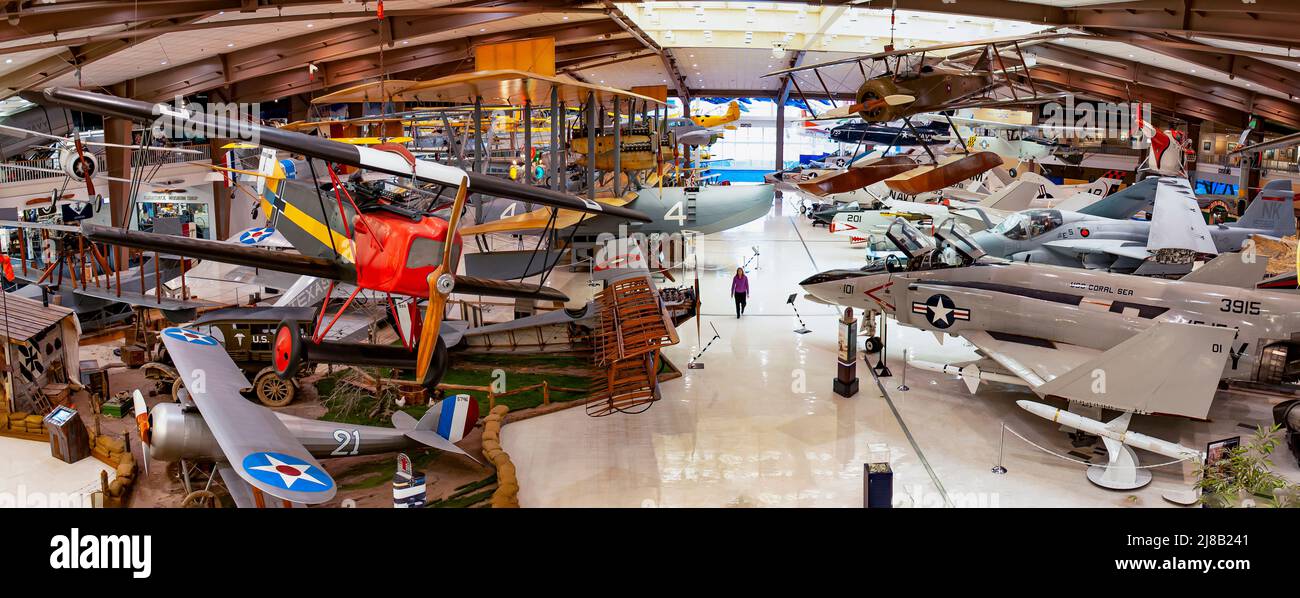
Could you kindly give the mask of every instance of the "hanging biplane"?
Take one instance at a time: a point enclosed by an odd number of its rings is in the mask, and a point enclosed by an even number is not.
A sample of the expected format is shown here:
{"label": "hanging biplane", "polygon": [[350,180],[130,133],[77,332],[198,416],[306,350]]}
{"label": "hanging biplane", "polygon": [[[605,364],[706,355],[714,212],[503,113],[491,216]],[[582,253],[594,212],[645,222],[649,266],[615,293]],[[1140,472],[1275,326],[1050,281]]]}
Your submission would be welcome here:
{"label": "hanging biplane", "polygon": [[[827,98],[837,95],[827,84],[827,80],[842,82],[859,78],[852,103],[811,115],[813,120],[845,118],[854,114],[866,122],[885,123],[901,119],[906,131],[919,140],[922,136],[912,122],[913,115],[970,108],[1024,105],[1064,99],[1070,94],[1041,93],[1025,67],[1007,67],[1002,56],[1003,51],[1014,51],[1022,65],[1026,63],[1021,50],[1022,46],[1076,35],[1056,32],[1043,32],[1035,35],[989,39],[897,50],[890,48],[882,52],[775,71],[764,76],[787,76],[797,95],[807,103],[801,79],[809,71]],[[1002,165],[1002,159],[991,152],[968,153],[965,157],[940,159],[930,147],[922,143],[934,165],[890,178],[888,186],[899,193],[914,195],[944,188]],[[975,48],[943,56],[936,54],[963,48]],[[971,66],[957,60],[976,56]],[[1018,71],[1023,81],[1011,78],[1012,71]]]}
{"label": "hanging biplane", "polygon": [[[904,118],[909,130],[913,128],[908,118],[917,114],[969,108],[1027,104],[1062,98],[1061,94],[1038,93],[1028,72],[1023,73],[1025,83],[1011,80],[1010,73],[1023,67],[1005,67],[1001,52],[1013,48],[1023,65],[1022,46],[1075,36],[1067,33],[1048,32],[1033,35],[970,41],[894,50],[775,71],[763,77],[788,76],[798,96],[805,95],[799,83],[800,73],[812,72],[828,97],[836,95],[825,85],[827,76],[840,81],[847,77],[860,77],[864,80],[856,89],[854,103],[817,114],[813,112],[812,119],[842,118],[855,114],[869,122],[887,122]],[[973,52],[979,56],[971,67],[958,63],[955,59],[968,56]],[[938,56],[933,53],[970,47],[979,48],[946,56]]]}
{"label": "hanging biplane", "polygon": [[83,140],[79,132],[74,132],[72,137],[66,137],[4,125],[0,125],[0,133],[8,136],[44,138],[51,141],[57,154],[57,168],[51,168],[21,164],[0,163],[0,169],[8,169],[64,176],[71,180],[85,184],[88,197],[97,196],[94,185],[94,179],[98,178],[119,182],[133,183],[136,181],[109,176],[100,172],[100,165],[96,155],[85,148],[90,147],[98,147],[196,155],[202,154],[199,150],[148,145],[131,145],[88,140]]}
{"label": "hanging biplane", "polygon": [[[372,171],[455,192],[447,219],[433,215],[432,207],[394,204],[381,197],[358,197],[336,178],[332,186],[289,179],[264,149],[260,170],[265,180],[262,199],[276,227],[298,250],[298,254],[233,244],[89,225],[82,228],[90,240],[316,277],[332,281],[330,288],[342,282],[356,287],[331,319],[328,298],[322,304],[309,338],[301,336],[297,322],[281,322],[273,341],[273,365],[280,376],[290,379],[306,360],[384,366],[414,369],[418,380],[427,387],[437,386],[448,365],[445,345],[438,335],[449,295],[456,293],[566,301],[566,295],[546,286],[471,277],[453,272],[460,259],[459,223],[469,191],[592,214],[605,214],[645,223],[651,219],[643,213],[417,159],[401,146],[356,146],[264,126],[241,123],[263,146],[306,156],[313,171],[318,160]],[[421,324],[405,331],[415,351],[403,346],[326,342],[324,337],[362,289],[388,295],[395,311],[400,298],[428,299]],[[136,120],[154,120],[155,104],[74,89],[50,88],[44,91],[49,101],[101,114]],[[172,115],[171,126],[199,126],[236,131],[235,124],[219,116],[180,111]],[[335,170],[325,163],[322,169],[331,174]],[[406,302],[405,309],[415,310],[414,302]]]}

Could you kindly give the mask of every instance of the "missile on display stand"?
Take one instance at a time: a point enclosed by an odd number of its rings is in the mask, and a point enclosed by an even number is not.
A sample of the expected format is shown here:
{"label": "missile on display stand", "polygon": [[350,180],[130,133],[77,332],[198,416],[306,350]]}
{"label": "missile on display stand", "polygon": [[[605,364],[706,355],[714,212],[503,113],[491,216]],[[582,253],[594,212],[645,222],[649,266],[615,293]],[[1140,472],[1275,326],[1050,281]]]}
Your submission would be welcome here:
{"label": "missile on display stand", "polygon": [[1129,446],[1142,449],[1175,459],[1186,460],[1200,460],[1203,456],[1198,450],[1143,434],[1127,431],[1132,413],[1126,412],[1114,420],[1105,423],[1045,404],[1027,400],[1018,400],[1017,405],[1035,415],[1066,426]]}

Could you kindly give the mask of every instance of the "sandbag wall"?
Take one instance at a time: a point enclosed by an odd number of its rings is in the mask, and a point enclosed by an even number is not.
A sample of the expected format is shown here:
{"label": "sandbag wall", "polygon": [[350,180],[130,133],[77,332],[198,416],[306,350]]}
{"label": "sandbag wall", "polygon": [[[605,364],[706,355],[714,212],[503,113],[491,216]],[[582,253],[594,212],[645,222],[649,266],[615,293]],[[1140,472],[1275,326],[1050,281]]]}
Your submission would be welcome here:
{"label": "sandbag wall", "polygon": [[493,494],[491,501],[492,508],[518,508],[518,482],[515,468],[509,456],[501,447],[500,436],[502,423],[509,408],[503,405],[496,405],[483,420],[482,449],[483,455],[493,464],[497,473],[497,488]]}

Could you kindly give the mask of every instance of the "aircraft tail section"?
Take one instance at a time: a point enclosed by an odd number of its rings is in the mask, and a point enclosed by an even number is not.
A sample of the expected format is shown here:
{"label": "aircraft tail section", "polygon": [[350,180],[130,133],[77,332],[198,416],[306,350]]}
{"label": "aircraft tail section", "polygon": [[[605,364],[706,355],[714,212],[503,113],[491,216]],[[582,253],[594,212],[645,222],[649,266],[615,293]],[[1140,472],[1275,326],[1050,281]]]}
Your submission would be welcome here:
{"label": "aircraft tail section", "polygon": [[738,120],[740,117],[740,112],[738,100],[733,100],[729,105],[726,114],[726,122],[732,122]]}
{"label": "aircraft tail section", "polygon": [[979,206],[1011,212],[1015,212],[1028,209],[1033,201],[1039,194],[1040,188],[1035,182],[1021,178],[1015,181],[989,196],[979,203]]}
{"label": "aircraft tail section", "polygon": [[1276,237],[1283,237],[1296,234],[1296,220],[1294,210],[1294,194],[1289,180],[1280,179],[1269,182],[1250,204],[1245,213],[1234,223],[1226,225],[1235,228],[1261,229]]}
{"label": "aircraft tail section", "polygon": [[454,443],[460,440],[472,430],[477,423],[478,417],[478,405],[476,400],[468,395],[455,395],[446,398],[431,407],[418,421],[408,414],[402,411],[395,412],[392,417],[393,423],[396,428],[403,431],[408,438],[442,451],[455,453],[473,457]]}
{"label": "aircraft tail section", "polygon": [[1138,212],[1144,210],[1153,211],[1156,191],[1158,187],[1158,177],[1150,177],[1123,190],[1109,195],[1079,210],[1080,213],[1107,218],[1120,219],[1128,219]]}
{"label": "aircraft tail section", "polygon": [[465,436],[473,429],[477,422],[479,414],[478,402],[469,395],[453,395],[442,400],[428,410],[416,425],[416,430],[432,431],[441,437],[453,442],[461,440]]}
{"label": "aircraft tail section", "polygon": [[1147,414],[1177,415],[1201,419],[1206,417],[1236,333],[1233,328],[1159,321],[1154,326],[1033,389],[1040,396],[1057,396],[1084,404]]}
{"label": "aircraft tail section", "polygon": [[1224,253],[1183,277],[1182,281],[1252,289],[1266,278],[1268,260],[1266,256],[1255,255],[1244,252]]}

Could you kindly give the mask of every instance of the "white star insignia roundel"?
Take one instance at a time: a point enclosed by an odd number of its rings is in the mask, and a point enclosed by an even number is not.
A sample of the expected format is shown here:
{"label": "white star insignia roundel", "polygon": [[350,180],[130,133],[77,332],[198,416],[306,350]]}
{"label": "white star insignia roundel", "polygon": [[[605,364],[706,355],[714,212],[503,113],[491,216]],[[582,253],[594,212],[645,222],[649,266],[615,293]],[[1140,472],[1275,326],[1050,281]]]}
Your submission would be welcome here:
{"label": "white star insignia roundel", "polygon": [[268,484],[289,490],[319,491],[330,488],[332,483],[329,477],[317,468],[302,460],[291,456],[277,453],[263,452],[250,455],[244,459],[244,469],[255,478]]}
{"label": "white star insignia roundel", "polygon": [[207,335],[183,328],[175,327],[164,329],[163,334],[171,338],[184,341],[188,343],[210,346],[218,344],[216,340],[212,337]]}
{"label": "white star insignia roundel", "polygon": [[969,309],[958,307],[948,296],[941,294],[932,295],[926,302],[913,302],[912,311],[916,314],[924,315],[932,326],[942,329],[950,327],[958,320],[969,321],[971,313]]}
{"label": "white star insignia roundel", "polygon": [[240,243],[245,244],[255,244],[260,242],[274,233],[274,229],[267,227],[263,228],[251,229],[242,233],[239,239]]}

